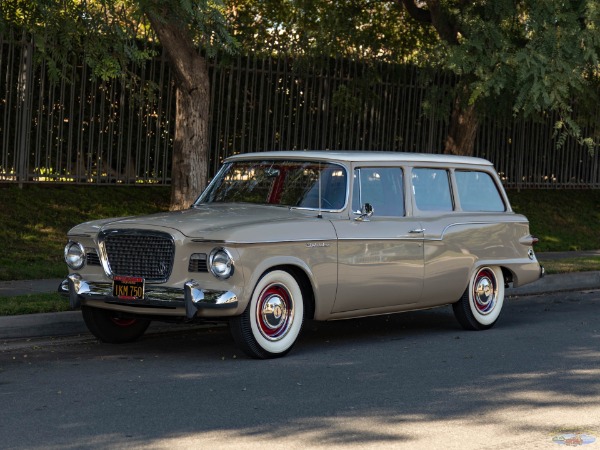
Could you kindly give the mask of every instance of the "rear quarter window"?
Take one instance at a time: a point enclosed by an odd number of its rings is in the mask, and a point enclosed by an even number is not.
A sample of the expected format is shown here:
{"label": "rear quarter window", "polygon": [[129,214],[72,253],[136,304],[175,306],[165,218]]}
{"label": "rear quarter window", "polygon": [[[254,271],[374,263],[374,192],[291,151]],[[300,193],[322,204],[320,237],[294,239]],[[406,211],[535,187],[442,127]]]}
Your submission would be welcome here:
{"label": "rear quarter window", "polygon": [[417,208],[422,211],[453,211],[453,204],[449,179],[447,170],[443,169],[423,168],[414,168],[412,171],[412,177],[413,191]]}
{"label": "rear quarter window", "polygon": [[470,212],[502,212],[507,210],[500,193],[490,174],[479,171],[461,171],[457,170],[455,173],[455,178],[458,191],[458,196],[462,210]]}

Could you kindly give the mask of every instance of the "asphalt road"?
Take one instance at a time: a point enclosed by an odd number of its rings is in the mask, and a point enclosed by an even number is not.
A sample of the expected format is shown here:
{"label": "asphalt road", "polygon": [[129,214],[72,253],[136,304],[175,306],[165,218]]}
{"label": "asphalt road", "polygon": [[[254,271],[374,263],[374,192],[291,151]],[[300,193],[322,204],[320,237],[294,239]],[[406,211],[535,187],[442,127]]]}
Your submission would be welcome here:
{"label": "asphalt road", "polygon": [[334,448],[338,447],[432,449],[560,449],[552,440],[577,434],[589,449],[600,447],[600,290],[524,297],[510,299],[496,328],[483,332],[465,332],[458,328],[450,308],[331,323],[308,323],[297,347],[286,358],[266,361],[249,360],[236,350],[226,328],[199,329],[151,335],[134,344],[116,346],[98,343],[88,336],[11,342],[0,344],[0,445],[3,449],[140,448]]}

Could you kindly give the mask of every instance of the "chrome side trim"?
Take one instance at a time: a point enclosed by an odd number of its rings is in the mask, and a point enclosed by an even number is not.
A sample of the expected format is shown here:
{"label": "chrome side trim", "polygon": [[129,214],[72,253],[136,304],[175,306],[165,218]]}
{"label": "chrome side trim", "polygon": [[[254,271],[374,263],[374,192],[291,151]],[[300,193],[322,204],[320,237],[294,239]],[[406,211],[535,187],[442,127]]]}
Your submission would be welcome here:
{"label": "chrome side trim", "polygon": [[205,243],[220,244],[224,244],[228,243],[224,240],[214,240],[199,238],[195,238],[190,240],[192,241],[190,242],[199,243]]}
{"label": "chrome side trim", "polygon": [[423,237],[417,237],[409,235],[402,235],[404,236],[388,237],[374,237],[352,238],[339,238],[339,241],[420,241],[424,241]]}
{"label": "chrome side trim", "polygon": [[451,223],[444,228],[439,238],[427,238],[424,240],[435,241],[439,241],[443,240],[445,234],[446,234],[447,230],[451,228],[456,226],[469,225],[498,225],[508,223],[527,223],[520,220],[506,220],[504,221],[483,221],[461,222]]}
{"label": "chrome side trim", "polygon": [[276,240],[252,241],[238,241],[226,240],[222,241],[206,240],[199,238],[191,240],[195,243],[211,243],[227,245],[250,245],[273,244],[284,244],[293,243],[314,242],[316,241],[323,242],[352,241],[363,241],[367,240],[388,241],[403,240],[438,241],[442,241],[447,230],[455,226],[466,225],[496,225],[504,223],[528,223],[521,220],[508,221],[496,222],[491,221],[483,222],[458,222],[447,225],[443,230],[439,238],[406,236],[384,237],[375,237],[371,238],[367,237],[355,238],[323,239],[312,238],[302,239]]}
{"label": "chrome side trim", "polygon": [[316,238],[307,238],[305,239],[274,240],[256,241],[217,241],[211,240],[193,239],[192,242],[197,243],[210,243],[226,245],[255,245],[269,244],[292,243],[313,242],[317,241],[322,242],[336,242],[336,239],[326,238],[322,239]]}

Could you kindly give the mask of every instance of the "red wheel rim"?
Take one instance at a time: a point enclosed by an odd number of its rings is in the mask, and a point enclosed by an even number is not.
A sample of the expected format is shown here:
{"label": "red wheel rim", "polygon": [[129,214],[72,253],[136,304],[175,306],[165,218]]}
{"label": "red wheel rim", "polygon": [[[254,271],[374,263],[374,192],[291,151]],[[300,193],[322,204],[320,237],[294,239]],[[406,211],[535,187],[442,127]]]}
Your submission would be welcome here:
{"label": "red wheel rim", "polygon": [[258,300],[256,310],[256,318],[261,333],[267,340],[276,341],[284,337],[288,332],[293,321],[293,299],[286,287],[280,284],[271,284],[264,289],[261,293]]}
{"label": "red wheel rim", "polygon": [[126,319],[115,317],[110,317],[111,321],[116,325],[124,328],[132,326],[137,322],[137,319]]}

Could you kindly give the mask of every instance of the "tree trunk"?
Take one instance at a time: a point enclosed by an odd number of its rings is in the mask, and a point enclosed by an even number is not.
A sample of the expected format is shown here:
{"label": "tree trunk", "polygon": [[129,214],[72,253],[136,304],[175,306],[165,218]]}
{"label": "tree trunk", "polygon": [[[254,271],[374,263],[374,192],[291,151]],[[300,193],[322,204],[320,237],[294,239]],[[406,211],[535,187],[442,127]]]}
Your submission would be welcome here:
{"label": "tree trunk", "polygon": [[209,101],[208,96],[199,95],[197,91],[187,92],[178,87],[176,95],[175,134],[173,145],[171,176],[171,191],[170,210],[179,210],[189,208],[205,186],[207,178],[208,156],[209,143],[208,138],[208,129]]}
{"label": "tree trunk", "polygon": [[474,105],[465,105],[460,96],[455,99],[448,132],[444,145],[444,153],[449,154],[468,156],[472,156],[474,151],[474,144],[479,122],[476,110]]}
{"label": "tree trunk", "polygon": [[188,209],[206,185],[207,176],[209,140],[210,83],[207,64],[184,27],[176,21],[169,21],[158,18],[150,17],[150,22],[162,45],[175,78],[177,91],[176,98],[175,134],[174,138],[171,175],[171,195],[170,210]]}

